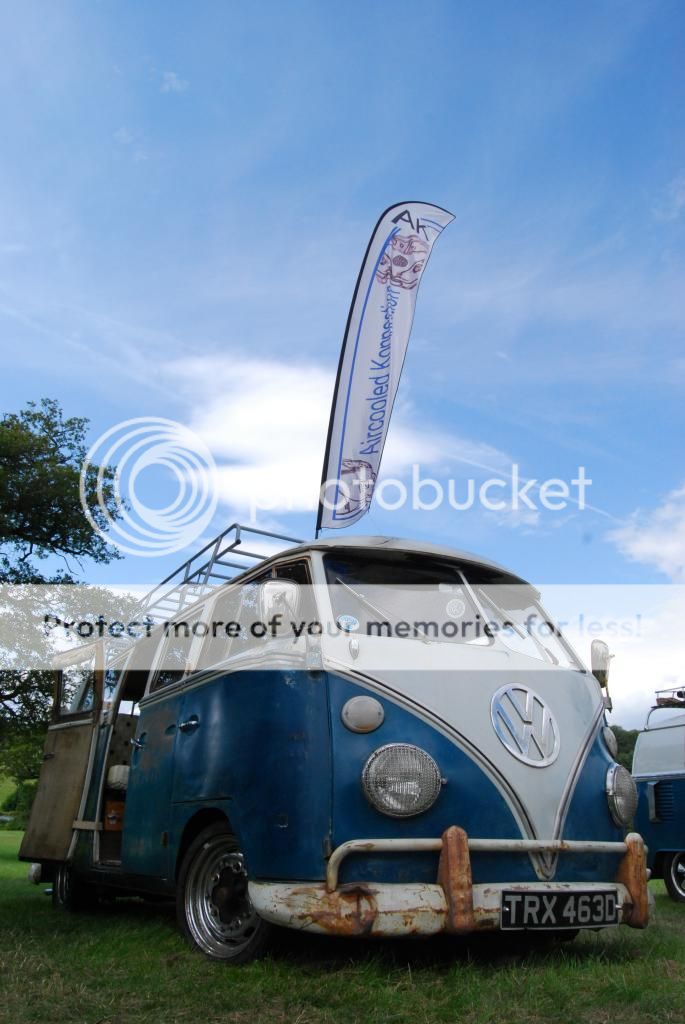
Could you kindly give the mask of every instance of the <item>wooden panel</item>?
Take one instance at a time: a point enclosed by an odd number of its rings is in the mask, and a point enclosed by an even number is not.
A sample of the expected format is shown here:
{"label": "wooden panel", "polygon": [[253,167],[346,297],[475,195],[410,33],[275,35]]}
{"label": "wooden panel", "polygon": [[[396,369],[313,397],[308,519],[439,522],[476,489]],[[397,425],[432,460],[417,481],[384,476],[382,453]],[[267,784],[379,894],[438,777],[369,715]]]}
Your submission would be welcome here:
{"label": "wooden panel", "polygon": [[77,817],[87,769],[92,735],[94,726],[91,719],[77,724],[49,729],[45,746],[45,758],[41,771],[40,779],[29,822],[19,853],[20,858],[33,861],[48,860],[62,861],[66,858],[71,840],[73,822]]}

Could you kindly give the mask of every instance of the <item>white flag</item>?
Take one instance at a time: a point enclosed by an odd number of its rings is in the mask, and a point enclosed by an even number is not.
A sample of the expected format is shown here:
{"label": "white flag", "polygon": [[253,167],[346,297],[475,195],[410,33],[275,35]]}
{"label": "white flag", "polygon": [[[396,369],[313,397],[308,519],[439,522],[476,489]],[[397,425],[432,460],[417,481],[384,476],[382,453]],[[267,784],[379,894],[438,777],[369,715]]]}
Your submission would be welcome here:
{"label": "white flag", "polygon": [[391,207],[383,213],[371,237],[354,292],[344,337],[333,399],[322,478],[317,528],[341,528],[352,524],[367,512],[370,506],[411,330],[419,284],[435,240],[454,217],[443,208],[419,202],[409,202]]}

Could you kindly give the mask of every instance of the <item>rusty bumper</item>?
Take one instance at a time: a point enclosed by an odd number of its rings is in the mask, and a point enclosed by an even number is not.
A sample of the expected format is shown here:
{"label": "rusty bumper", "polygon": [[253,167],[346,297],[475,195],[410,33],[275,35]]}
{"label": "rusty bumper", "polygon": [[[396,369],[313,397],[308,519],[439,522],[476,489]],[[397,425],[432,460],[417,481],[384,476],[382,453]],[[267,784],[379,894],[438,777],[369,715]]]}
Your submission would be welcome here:
{"label": "rusty bumper", "polygon": [[[457,934],[497,930],[500,926],[501,891],[541,892],[584,891],[614,889],[617,895],[621,922],[641,929],[647,925],[649,913],[645,847],[639,834],[630,834],[623,843],[575,843],[516,840],[470,840],[462,829],[450,827],[440,839],[354,841],[337,848],[330,860],[326,883],[249,882],[250,897],[260,916],[279,925],[321,933],[354,936],[432,935],[442,932]],[[470,851],[524,852],[532,849],[577,852],[621,852],[622,856],[616,877],[612,882],[580,883],[553,882],[482,884],[472,885]],[[353,883],[337,886],[338,869],[343,859],[354,853],[385,852],[390,849],[407,851],[419,849],[441,851],[436,884]]]}

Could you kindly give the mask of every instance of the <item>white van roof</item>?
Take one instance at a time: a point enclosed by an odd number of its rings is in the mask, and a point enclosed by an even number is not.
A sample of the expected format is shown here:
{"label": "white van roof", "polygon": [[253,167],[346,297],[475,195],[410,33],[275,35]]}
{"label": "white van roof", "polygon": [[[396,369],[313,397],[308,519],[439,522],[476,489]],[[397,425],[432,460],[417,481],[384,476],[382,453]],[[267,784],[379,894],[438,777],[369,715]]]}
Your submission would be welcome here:
{"label": "white van roof", "polygon": [[[500,564],[472,553],[428,542],[399,538],[390,538],[382,536],[347,536],[341,537],[324,538],[302,544],[287,551],[288,555],[296,551],[315,550],[329,551],[343,548],[425,554],[480,566],[493,570],[508,578],[508,582],[532,586],[528,582]],[[278,555],[282,556],[285,552],[281,551]]]}

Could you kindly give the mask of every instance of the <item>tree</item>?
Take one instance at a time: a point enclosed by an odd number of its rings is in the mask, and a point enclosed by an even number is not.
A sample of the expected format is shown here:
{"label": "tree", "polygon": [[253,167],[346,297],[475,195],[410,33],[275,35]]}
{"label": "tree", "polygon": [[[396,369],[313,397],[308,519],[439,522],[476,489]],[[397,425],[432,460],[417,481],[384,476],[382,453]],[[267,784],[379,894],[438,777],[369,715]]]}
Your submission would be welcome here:
{"label": "tree", "polygon": [[[11,586],[25,584],[77,584],[70,559],[82,569],[81,558],[105,564],[120,556],[90,524],[81,506],[80,481],[87,450],[85,441],[88,419],[73,417],[65,419],[58,401],[44,398],[39,404],[30,401],[19,413],[5,414],[0,421],[0,583]],[[34,630],[29,630],[16,603],[11,603],[13,647],[0,649],[0,769],[20,780],[36,776],[40,762],[42,738],[50,710],[53,681],[51,672],[27,671],[22,665],[30,664],[37,642]],[[98,466],[92,465],[84,472],[84,498],[93,520],[105,530],[108,516],[115,520],[120,514],[115,495],[113,470],[104,468],[99,495],[97,490]],[[50,556],[63,558],[66,567],[44,574],[39,568]],[[50,642],[46,637],[44,654],[47,661]]]}
{"label": "tree", "polygon": [[633,729],[625,729],[617,725],[612,725],[612,729],[617,738],[618,748],[617,761],[630,771],[632,767],[633,754],[637,738],[639,734],[639,730]]}
{"label": "tree", "polygon": [[[88,419],[72,417],[65,420],[58,402],[53,399],[44,399],[38,404],[31,402],[17,414],[7,414],[0,421],[0,582],[41,582],[45,579],[29,562],[29,558],[44,559],[51,555],[91,559],[100,563],[107,563],[120,556],[90,524],[81,507],[80,481],[87,451],[85,441]],[[84,475],[84,493],[89,512],[96,524],[104,530],[107,525],[107,514],[116,519],[119,514],[114,488],[114,471],[107,467],[103,472],[100,496],[97,491],[98,466],[90,465]],[[68,581],[63,575],[52,575],[51,580]]]}

